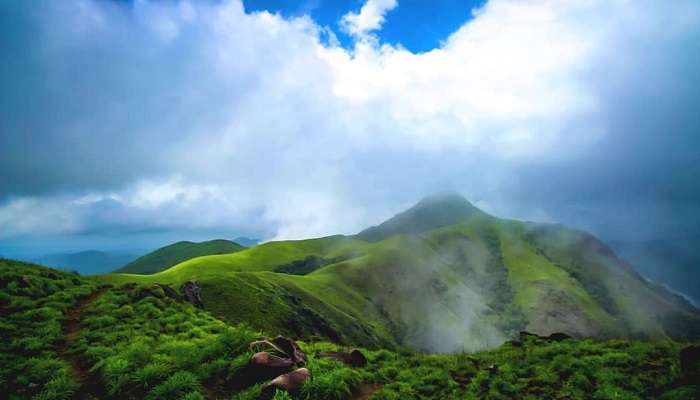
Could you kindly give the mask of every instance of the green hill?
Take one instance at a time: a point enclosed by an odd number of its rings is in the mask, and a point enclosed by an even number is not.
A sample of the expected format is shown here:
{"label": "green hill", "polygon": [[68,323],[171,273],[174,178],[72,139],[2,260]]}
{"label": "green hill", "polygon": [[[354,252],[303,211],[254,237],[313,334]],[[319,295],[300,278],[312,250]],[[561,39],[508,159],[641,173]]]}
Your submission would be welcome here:
{"label": "green hill", "polygon": [[370,242],[376,242],[397,234],[412,234],[419,233],[468,220],[469,218],[482,212],[458,194],[452,193],[444,193],[427,197],[411,208],[374,227],[367,228],[358,234],[357,238]]}
{"label": "green hill", "polygon": [[494,347],[523,329],[543,335],[561,331],[576,337],[690,339],[700,337],[700,316],[697,310],[683,299],[645,281],[602,243],[587,233],[557,225],[532,223],[501,219],[485,214],[458,195],[430,197],[377,227],[354,236],[334,236],[310,240],[270,242],[232,254],[196,257],[154,275],[112,274],[102,279],[115,283],[131,282],[181,284],[189,279],[199,281],[206,309],[232,323],[245,322],[254,328],[308,338],[321,337],[337,342],[374,347],[408,346],[415,349],[440,352],[469,351]]}
{"label": "green hill", "polygon": [[[260,399],[265,378],[246,374],[248,361],[253,353],[248,345],[262,335],[276,335],[276,330],[255,331],[244,325],[224,323],[209,312],[172,299],[162,290],[146,285],[103,286],[94,280],[26,263],[0,259],[0,332],[6,340],[0,341],[0,390],[7,399],[144,399],[159,400],[182,399]],[[295,394],[279,392],[273,398],[292,400],[401,399],[510,399],[514,398],[673,399],[697,398],[700,392],[692,370],[682,366],[678,354],[687,344],[669,341],[605,340],[578,340],[550,341],[522,335],[517,342],[498,344],[494,349],[472,353],[426,354],[403,349],[362,349],[368,364],[352,368],[332,359],[322,358],[320,352],[349,351],[347,347],[321,341],[298,342],[308,359],[305,365],[313,377]]]}
{"label": "green hill", "polygon": [[235,242],[221,239],[197,243],[186,241],[181,241],[158,249],[152,252],[138,258],[115,272],[142,274],[151,274],[165,270],[177,264],[193,258],[208,255],[215,255],[235,253],[246,248]]}

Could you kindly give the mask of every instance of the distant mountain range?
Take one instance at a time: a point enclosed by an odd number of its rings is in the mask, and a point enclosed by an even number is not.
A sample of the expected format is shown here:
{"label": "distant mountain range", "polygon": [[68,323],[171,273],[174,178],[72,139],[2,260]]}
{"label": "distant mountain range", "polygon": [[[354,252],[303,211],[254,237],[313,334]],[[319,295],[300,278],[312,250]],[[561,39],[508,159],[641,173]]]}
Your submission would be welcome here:
{"label": "distant mountain range", "polygon": [[241,236],[234,239],[233,238],[233,242],[237,243],[245,247],[252,247],[260,243],[260,240],[258,239]]}
{"label": "distant mountain range", "polygon": [[[459,195],[449,194],[428,197],[405,212],[351,237],[339,235],[315,239],[269,242],[226,254],[195,257],[152,275],[111,274],[100,278],[108,282],[164,283],[178,286],[189,280],[197,280],[206,309],[232,322],[245,322],[256,329],[285,333],[298,337],[322,337],[339,342],[376,347],[401,345],[429,351],[462,351],[496,346],[522,329],[544,335],[560,331],[576,337],[622,337],[690,339],[700,337],[700,313],[683,298],[645,280],[632,267],[591,234],[554,224],[541,224],[502,219],[484,213]],[[176,262],[171,258],[157,268]],[[137,265],[157,265],[140,261]]]}
{"label": "distant mountain range", "polygon": [[134,260],[139,255],[107,252],[95,250],[87,250],[83,251],[70,253],[58,253],[50,254],[31,260],[37,263],[59,269],[70,270],[74,270],[86,275],[108,273]]}

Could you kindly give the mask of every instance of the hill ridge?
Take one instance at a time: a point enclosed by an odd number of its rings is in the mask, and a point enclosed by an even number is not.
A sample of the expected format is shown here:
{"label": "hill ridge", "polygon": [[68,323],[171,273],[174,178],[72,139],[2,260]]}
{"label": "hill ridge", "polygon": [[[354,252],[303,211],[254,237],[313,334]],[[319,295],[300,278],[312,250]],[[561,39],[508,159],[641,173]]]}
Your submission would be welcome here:
{"label": "hill ridge", "polygon": [[200,242],[184,241],[180,241],[162,247],[140,257],[114,272],[138,274],[150,274],[160,272],[193,258],[209,255],[234,253],[247,248],[235,242],[224,239],[215,239]]}

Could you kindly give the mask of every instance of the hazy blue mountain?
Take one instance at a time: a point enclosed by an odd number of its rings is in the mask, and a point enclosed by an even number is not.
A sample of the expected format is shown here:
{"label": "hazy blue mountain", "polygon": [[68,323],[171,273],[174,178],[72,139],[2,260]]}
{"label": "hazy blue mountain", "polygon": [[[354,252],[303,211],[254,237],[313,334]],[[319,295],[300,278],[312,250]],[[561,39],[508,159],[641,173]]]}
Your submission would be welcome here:
{"label": "hazy blue mountain", "polygon": [[255,238],[251,238],[243,236],[241,236],[234,239],[233,238],[233,242],[235,242],[245,247],[252,247],[260,243],[260,240]]}
{"label": "hazy blue mountain", "polygon": [[107,273],[134,260],[139,255],[133,254],[127,254],[112,252],[107,252],[96,250],[87,250],[73,253],[58,253],[48,254],[33,260],[35,262],[44,265],[59,269],[70,270],[74,270],[86,275],[95,274]]}

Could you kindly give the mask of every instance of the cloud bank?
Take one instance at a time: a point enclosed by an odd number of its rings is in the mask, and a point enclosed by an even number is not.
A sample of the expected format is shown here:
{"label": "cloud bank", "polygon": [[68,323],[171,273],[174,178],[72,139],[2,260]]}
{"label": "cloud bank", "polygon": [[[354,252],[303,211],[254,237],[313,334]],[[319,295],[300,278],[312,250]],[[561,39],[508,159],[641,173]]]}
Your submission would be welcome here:
{"label": "cloud bank", "polygon": [[433,191],[457,190],[488,211],[505,216],[569,223],[608,237],[649,236],[699,230],[700,202],[698,155],[700,116],[700,3],[693,1],[595,1],[580,2],[491,0],[435,50],[419,54],[381,43],[378,31],[397,1],[368,0],[358,13],[346,13],[340,25],[357,39],[351,48],[339,47],[330,30],[307,17],[287,18],[266,12],[246,13],[240,0],[213,2],[136,0],[131,4],[84,0],[52,1],[39,8],[24,1],[0,4],[0,48],[4,59],[0,68],[0,240],[36,235],[103,233],[195,229],[278,238],[298,238],[357,231],[379,221]]}

